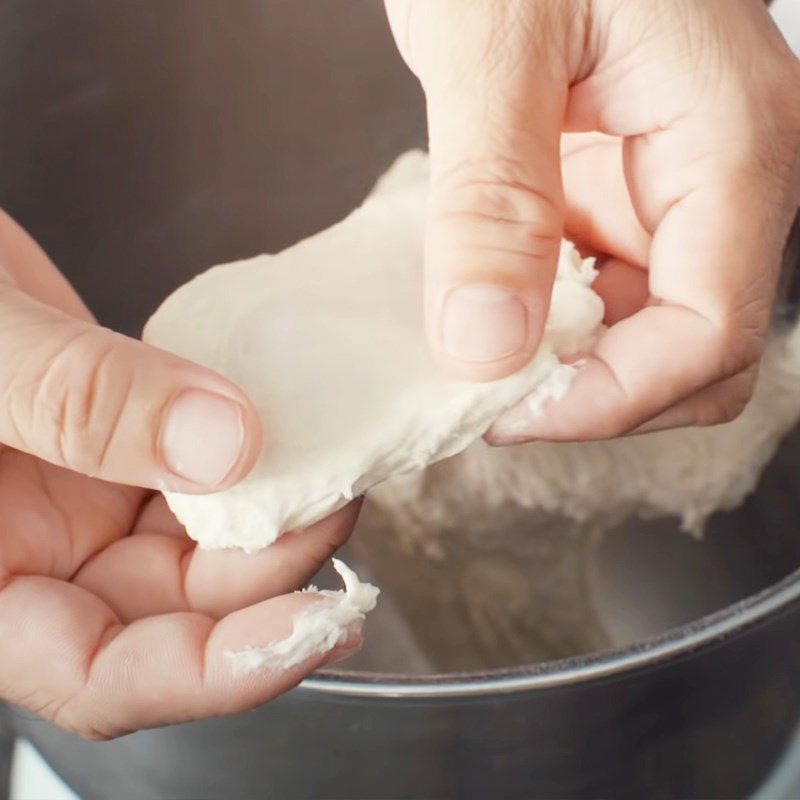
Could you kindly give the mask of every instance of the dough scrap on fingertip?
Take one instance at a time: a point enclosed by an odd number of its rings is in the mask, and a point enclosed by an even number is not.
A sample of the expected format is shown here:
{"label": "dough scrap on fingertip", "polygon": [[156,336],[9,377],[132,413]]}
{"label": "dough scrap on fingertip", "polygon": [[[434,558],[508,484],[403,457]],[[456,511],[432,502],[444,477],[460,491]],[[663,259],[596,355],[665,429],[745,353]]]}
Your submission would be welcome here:
{"label": "dough scrap on fingertip", "polygon": [[338,559],[333,558],[333,565],[345,584],[345,590],[317,590],[315,586],[307,589],[322,595],[322,599],[316,601],[295,616],[293,620],[293,629],[289,636],[260,647],[248,647],[234,651],[225,651],[224,655],[237,675],[244,675],[263,670],[276,671],[288,670],[315,655],[329,652],[347,639],[349,627],[365,618],[366,614],[375,608],[380,590],[372,584],[361,582],[355,572]]}

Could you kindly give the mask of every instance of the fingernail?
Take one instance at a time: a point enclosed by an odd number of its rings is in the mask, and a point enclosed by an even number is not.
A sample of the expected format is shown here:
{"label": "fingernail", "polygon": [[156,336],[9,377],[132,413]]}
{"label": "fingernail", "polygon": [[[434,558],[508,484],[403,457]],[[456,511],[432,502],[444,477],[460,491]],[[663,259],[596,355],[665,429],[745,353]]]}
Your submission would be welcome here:
{"label": "fingernail", "polygon": [[171,404],[167,410],[162,424],[159,447],[163,461],[169,470],[181,477],[199,485],[213,487],[223,482],[239,459],[244,443],[243,409],[236,402],[217,394],[193,389],[182,392]]}
{"label": "fingernail", "polygon": [[442,340],[445,353],[452,358],[468,362],[483,363],[497,361],[515,354],[525,346],[528,334],[528,317],[526,307],[518,296],[505,288],[491,285],[469,285],[454,289],[445,297],[442,322]]}

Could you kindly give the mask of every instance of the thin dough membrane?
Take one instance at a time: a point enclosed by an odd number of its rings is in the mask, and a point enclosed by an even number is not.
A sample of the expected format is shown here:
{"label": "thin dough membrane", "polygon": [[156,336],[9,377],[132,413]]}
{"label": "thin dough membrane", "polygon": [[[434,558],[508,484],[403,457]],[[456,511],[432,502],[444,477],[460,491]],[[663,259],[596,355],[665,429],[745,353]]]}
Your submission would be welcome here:
{"label": "thin dough membrane", "polygon": [[244,481],[231,489],[205,496],[165,492],[169,505],[190,535],[206,548],[238,547],[251,551],[267,546],[284,531],[312,524],[388,477],[418,469],[460,452],[481,436],[502,411],[533,392],[534,407],[563,392],[570,371],[559,364],[559,356],[572,356],[589,349],[602,323],[603,303],[590,287],[596,273],[591,259],[583,260],[568,241],[562,247],[552,305],[542,346],[528,365],[510,377],[487,383],[460,381],[443,375],[429,356],[422,319],[422,256],[427,194],[427,160],[421,152],[402,155],[364,204],[340,223],[276,255],[264,255],[209,270],[173,293],[148,322],[143,336],[147,342],[214,369],[243,387],[261,414],[266,442],[257,465]]}

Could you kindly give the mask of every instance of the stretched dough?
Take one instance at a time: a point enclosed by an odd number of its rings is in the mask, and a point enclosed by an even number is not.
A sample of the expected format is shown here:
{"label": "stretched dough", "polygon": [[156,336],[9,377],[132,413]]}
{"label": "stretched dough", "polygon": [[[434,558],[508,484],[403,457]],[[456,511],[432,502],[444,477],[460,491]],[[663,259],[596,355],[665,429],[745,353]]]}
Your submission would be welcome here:
{"label": "stretched dough", "polygon": [[573,369],[557,359],[589,348],[602,322],[603,303],[590,287],[595,275],[592,260],[582,260],[570,243],[563,243],[551,310],[542,347],[525,368],[510,377],[490,383],[458,381],[441,374],[430,357],[424,336],[421,299],[422,255],[427,187],[427,165],[424,155],[416,151],[401,158],[364,204],[340,223],[274,256],[266,255],[209,270],[173,293],[146,324],[144,340],[214,369],[242,386],[261,413],[266,443],[258,463],[246,480],[229,490],[206,496],[166,493],[168,504],[191,536],[206,548],[239,547],[249,551],[265,547],[284,531],[311,524],[389,476],[421,468],[459,452],[484,433],[501,412],[535,390],[534,404],[563,392]]}
{"label": "stretched dough", "polygon": [[367,513],[378,517],[405,542],[436,557],[450,540],[463,550],[470,539],[498,539],[500,524],[515,509],[521,530],[550,529],[550,514],[569,519],[591,531],[603,532],[633,515],[645,518],[675,515],[685,531],[700,536],[709,517],[718,510],[733,510],[752,492],[783,437],[796,425],[800,414],[800,323],[774,333],[766,348],[753,397],[740,417],[728,423],[709,427],[689,427],[603,441],[561,443],[539,442],[496,449],[478,441],[454,458],[418,473],[396,476],[369,494]]}

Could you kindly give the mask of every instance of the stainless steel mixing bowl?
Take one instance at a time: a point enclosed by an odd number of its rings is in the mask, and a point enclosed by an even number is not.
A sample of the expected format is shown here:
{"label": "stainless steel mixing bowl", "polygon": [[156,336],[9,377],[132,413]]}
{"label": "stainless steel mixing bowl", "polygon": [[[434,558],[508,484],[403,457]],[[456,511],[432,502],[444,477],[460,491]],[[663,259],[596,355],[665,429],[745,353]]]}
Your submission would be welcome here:
{"label": "stainless steel mixing bowl", "polygon": [[[422,676],[325,672],[266,707],[237,717],[135,734],[111,743],[87,743],[16,710],[10,714],[16,732],[29,738],[82,798],[234,798],[743,797],[752,794],[774,767],[800,718],[800,468],[796,434],[786,442],[754,495],[740,510],[714,518],[705,541],[694,541],[664,522],[631,525],[606,538],[596,559],[603,597],[618,619],[620,649],[502,670]],[[425,141],[420,91],[395,54],[377,0],[297,3],[293,0],[171,0],[161,3],[90,0],[5,0],[0,9],[0,201],[40,239],[105,323],[134,334],[164,294],[208,265],[284,246],[338,219],[359,201],[374,178],[399,151]]]}

